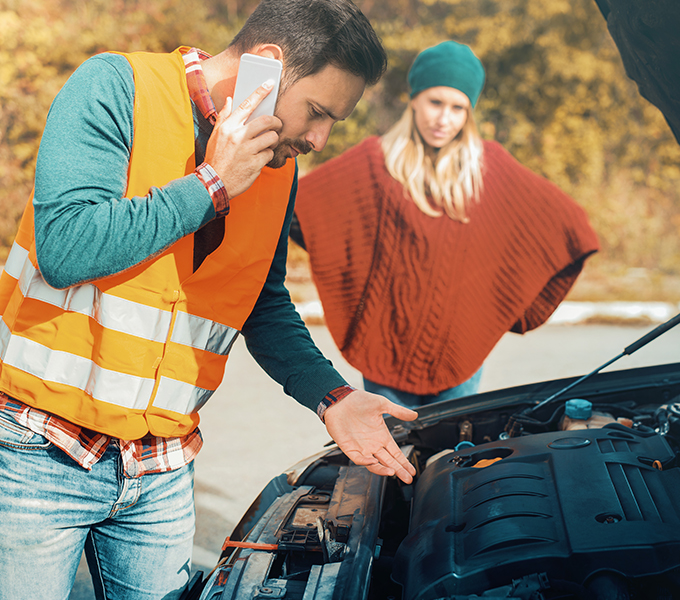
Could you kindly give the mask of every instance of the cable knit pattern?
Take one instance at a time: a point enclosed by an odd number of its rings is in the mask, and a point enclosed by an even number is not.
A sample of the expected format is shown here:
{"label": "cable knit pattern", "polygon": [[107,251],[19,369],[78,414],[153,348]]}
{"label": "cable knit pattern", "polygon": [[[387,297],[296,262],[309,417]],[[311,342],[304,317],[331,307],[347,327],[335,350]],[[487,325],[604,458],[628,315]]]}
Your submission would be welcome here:
{"label": "cable knit pattern", "polygon": [[585,258],[599,247],[583,209],[551,183],[522,166],[496,142],[484,142],[484,190],[480,203],[471,206],[468,225],[444,217],[432,218],[422,213],[387,171],[378,138],[373,136],[299,180],[296,210],[329,328],[345,359],[371,381],[416,394],[432,394],[459,384],[472,376],[504,333],[511,330],[522,333],[543,323],[561,302],[579,274]]}

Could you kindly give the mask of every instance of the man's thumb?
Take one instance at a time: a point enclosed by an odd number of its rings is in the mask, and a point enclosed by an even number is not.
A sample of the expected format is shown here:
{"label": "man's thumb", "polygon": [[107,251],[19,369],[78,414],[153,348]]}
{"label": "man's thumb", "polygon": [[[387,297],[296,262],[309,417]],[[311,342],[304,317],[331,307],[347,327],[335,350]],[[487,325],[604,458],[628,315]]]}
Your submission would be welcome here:
{"label": "man's thumb", "polygon": [[387,408],[386,412],[392,416],[398,419],[405,421],[412,421],[418,418],[418,413],[415,411],[407,408],[396,403],[390,402]]}

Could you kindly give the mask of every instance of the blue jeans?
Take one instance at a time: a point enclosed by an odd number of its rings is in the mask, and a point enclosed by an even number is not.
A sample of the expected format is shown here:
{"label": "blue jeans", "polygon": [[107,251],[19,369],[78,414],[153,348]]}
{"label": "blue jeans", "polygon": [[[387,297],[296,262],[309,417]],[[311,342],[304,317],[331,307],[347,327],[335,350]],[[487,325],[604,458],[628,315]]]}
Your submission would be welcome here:
{"label": "blue jeans", "polygon": [[393,402],[407,407],[413,409],[432,403],[470,395],[477,393],[480,383],[483,367],[481,367],[474,375],[464,382],[456,386],[444,390],[436,394],[420,395],[410,393],[376,383],[363,378],[365,390],[372,393],[383,395]]}
{"label": "blue jeans", "polygon": [[122,473],[119,448],[112,442],[98,463],[89,472],[42,437],[22,427],[5,414],[0,414],[0,600],[67,600],[84,547],[98,600],[176,600],[189,580],[194,529],[193,464],[174,471],[131,478]]}

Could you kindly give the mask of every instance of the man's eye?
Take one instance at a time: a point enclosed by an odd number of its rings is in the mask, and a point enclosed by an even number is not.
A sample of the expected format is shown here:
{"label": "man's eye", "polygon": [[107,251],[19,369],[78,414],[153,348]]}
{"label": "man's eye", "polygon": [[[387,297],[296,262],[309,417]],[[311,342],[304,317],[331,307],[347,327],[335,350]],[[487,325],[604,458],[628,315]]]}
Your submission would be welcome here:
{"label": "man's eye", "polygon": [[310,115],[315,118],[319,118],[323,117],[323,113],[322,113],[313,107],[310,107]]}

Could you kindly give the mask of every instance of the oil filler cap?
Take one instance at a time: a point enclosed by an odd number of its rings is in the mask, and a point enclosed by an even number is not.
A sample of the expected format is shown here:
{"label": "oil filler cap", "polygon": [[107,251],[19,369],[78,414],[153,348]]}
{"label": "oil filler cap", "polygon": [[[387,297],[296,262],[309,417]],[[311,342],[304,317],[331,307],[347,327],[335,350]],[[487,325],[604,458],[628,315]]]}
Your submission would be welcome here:
{"label": "oil filler cap", "polygon": [[567,437],[565,438],[560,438],[555,440],[548,445],[549,448],[560,450],[581,448],[590,445],[590,440],[585,438],[577,437]]}

